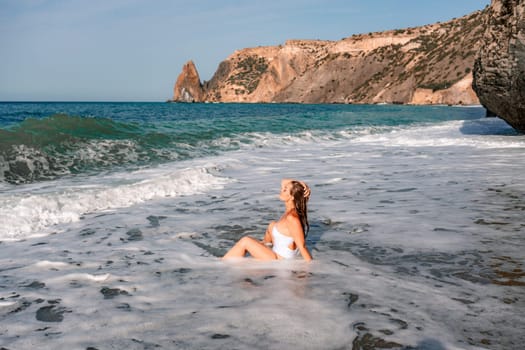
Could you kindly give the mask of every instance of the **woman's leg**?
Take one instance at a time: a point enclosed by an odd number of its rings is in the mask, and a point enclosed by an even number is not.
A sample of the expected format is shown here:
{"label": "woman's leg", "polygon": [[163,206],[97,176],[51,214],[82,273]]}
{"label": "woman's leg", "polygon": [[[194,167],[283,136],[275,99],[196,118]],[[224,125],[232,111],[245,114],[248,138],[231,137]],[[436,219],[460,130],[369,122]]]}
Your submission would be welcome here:
{"label": "woman's leg", "polygon": [[262,243],[251,237],[245,236],[238,241],[224,256],[223,259],[236,258],[244,257],[247,252],[256,259],[263,260],[273,260],[277,259],[277,255],[269,248]]}

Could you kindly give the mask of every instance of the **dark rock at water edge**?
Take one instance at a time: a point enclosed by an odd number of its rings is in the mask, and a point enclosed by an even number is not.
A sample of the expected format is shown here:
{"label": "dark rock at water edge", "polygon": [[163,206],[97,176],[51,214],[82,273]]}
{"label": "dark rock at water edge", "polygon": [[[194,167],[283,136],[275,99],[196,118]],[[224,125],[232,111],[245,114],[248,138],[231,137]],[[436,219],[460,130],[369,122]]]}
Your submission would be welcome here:
{"label": "dark rock at water edge", "polygon": [[481,103],[486,107],[490,114],[495,114],[506,121],[510,125],[521,133],[525,133],[525,0],[492,0],[486,20],[486,27],[481,48],[475,61],[473,75],[473,87],[478,96]]}
{"label": "dark rock at water edge", "polygon": [[225,334],[221,334],[217,333],[211,336],[212,339],[226,339],[230,337],[230,335]]}
{"label": "dark rock at water edge", "polygon": [[126,232],[127,236],[128,236],[127,241],[138,241],[143,239],[143,235],[141,230],[137,228],[135,228]]}
{"label": "dark rock at water edge", "polygon": [[352,350],[361,350],[384,349],[398,349],[403,348],[403,345],[393,342],[384,340],[384,339],[375,336],[369,333],[365,333],[365,334],[357,336],[352,343]]}
{"label": "dark rock at water edge", "polygon": [[127,291],[116,288],[103,287],[100,291],[104,296],[104,299],[111,299],[120,295],[128,295],[129,297],[129,293]]}
{"label": "dark rock at water edge", "polygon": [[359,298],[360,297],[356,294],[348,292],[346,292],[342,294],[346,297],[347,307],[350,308]]}
{"label": "dark rock at water edge", "polygon": [[36,314],[36,318],[38,321],[47,322],[62,322],[64,318],[62,313],[66,312],[66,310],[62,308],[60,308],[55,305],[51,305],[47,306],[44,306],[37,310]]}
{"label": "dark rock at water edge", "polygon": [[46,286],[45,283],[38,281],[34,281],[32,282],[27,284],[22,286],[22,287],[34,289],[40,289],[45,287]]}
{"label": "dark rock at water edge", "polygon": [[150,223],[150,226],[153,227],[159,227],[160,225],[160,220],[167,218],[164,216],[155,216],[151,215],[147,217],[147,219]]}

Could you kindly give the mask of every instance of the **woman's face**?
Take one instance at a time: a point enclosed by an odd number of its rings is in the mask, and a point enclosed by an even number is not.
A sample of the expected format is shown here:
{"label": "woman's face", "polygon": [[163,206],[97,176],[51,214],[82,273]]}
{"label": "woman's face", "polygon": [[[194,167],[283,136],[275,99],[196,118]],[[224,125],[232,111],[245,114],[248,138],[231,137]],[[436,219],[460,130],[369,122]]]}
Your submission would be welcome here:
{"label": "woman's face", "polygon": [[291,181],[283,180],[281,183],[281,189],[279,198],[283,201],[287,201],[292,197],[290,193],[291,187]]}

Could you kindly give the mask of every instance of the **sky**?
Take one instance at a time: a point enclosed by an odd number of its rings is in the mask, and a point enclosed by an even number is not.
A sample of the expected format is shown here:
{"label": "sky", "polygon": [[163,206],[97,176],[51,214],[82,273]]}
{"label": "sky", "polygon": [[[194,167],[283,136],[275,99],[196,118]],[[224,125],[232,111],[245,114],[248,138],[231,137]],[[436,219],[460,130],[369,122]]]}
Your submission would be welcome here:
{"label": "sky", "polygon": [[236,50],[251,47],[283,44],[287,39],[311,39],[338,40],[352,35],[394,29],[399,29],[446,21],[483,9],[490,4],[490,0],[269,0],[262,1],[242,0],[0,0],[0,101],[165,101],[172,96],[174,84],[185,62],[193,59],[202,80],[210,80],[220,63]]}

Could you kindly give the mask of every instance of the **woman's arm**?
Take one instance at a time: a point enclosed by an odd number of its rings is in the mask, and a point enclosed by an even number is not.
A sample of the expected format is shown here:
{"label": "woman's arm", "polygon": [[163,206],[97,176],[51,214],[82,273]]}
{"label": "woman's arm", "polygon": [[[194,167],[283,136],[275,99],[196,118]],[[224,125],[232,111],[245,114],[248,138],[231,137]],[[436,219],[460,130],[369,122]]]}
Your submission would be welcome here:
{"label": "woman's arm", "polygon": [[276,222],[275,221],[271,221],[267,227],[264,237],[261,241],[263,244],[271,246],[273,244],[273,240],[272,235],[271,233]]}
{"label": "woman's arm", "polygon": [[287,216],[286,221],[289,231],[303,258],[307,261],[311,261],[312,257],[309,251],[306,246],[306,242],[304,234],[299,218],[295,215],[291,214]]}

